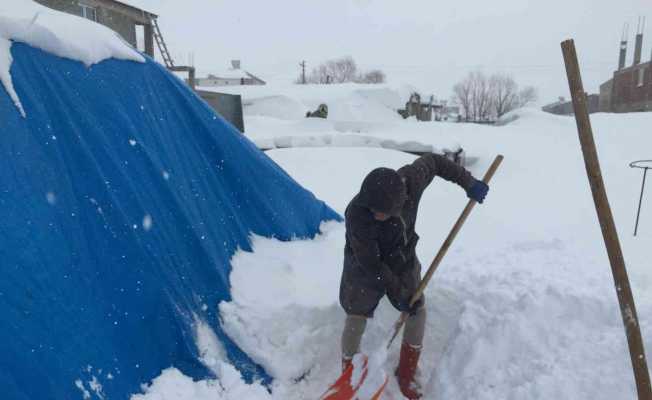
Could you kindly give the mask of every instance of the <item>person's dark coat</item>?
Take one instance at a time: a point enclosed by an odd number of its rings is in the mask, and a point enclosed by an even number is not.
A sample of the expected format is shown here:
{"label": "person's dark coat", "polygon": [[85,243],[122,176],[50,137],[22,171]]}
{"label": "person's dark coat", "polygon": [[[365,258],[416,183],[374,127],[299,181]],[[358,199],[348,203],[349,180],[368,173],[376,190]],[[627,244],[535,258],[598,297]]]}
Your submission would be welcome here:
{"label": "person's dark coat", "polygon": [[[427,154],[396,171],[386,168],[380,168],[373,171],[365,178],[360,191],[350,202],[345,212],[346,234],[344,265],[340,288],[340,303],[348,314],[371,316],[382,296],[387,294],[394,307],[401,309],[415,291],[420,279],[420,266],[415,250],[419,237],[415,231],[415,224],[420,200],[423,192],[436,176],[455,183],[467,190],[472,186],[475,180],[467,170],[442,156],[434,154]],[[387,221],[379,221],[374,218],[373,211],[392,215]]]}

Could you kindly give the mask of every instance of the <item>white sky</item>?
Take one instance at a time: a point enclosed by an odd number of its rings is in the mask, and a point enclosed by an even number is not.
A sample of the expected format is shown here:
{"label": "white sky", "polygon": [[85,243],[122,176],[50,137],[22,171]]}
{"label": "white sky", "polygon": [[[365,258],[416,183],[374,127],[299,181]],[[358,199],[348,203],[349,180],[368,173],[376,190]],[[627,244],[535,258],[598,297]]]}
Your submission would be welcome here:
{"label": "white sky", "polygon": [[[292,80],[298,76],[300,60],[305,59],[309,69],[330,58],[352,55],[362,69],[379,68],[387,73],[390,81],[413,84],[425,92],[432,91],[444,99],[450,95],[452,85],[469,71],[479,68],[488,73],[498,71],[512,73],[519,83],[535,85],[539,90],[544,103],[568,92],[559,42],[570,37],[576,40],[586,91],[597,91],[600,83],[608,79],[617,64],[619,42],[624,22],[630,22],[630,43],[627,63],[631,64],[638,15],[652,17],[652,0],[503,0],[481,1],[461,0],[445,2],[434,0],[324,0],[125,0],[159,15],[159,25],[177,63],[189,63],[191,53],[194,57],[194,65],[203,73],[226,68],[230,59],[241,59],[243,68],[264,78]],[[647,29],[642,60],[649,60],[652,41],[652,29]]]}

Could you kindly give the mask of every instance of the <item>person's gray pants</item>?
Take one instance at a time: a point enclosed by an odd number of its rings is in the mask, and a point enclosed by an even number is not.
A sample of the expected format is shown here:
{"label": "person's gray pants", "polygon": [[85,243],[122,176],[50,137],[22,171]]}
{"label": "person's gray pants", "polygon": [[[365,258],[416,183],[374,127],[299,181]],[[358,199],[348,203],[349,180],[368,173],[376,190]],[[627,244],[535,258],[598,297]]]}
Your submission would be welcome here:
{"label": "person's gray pants", "polygon": [[[361,339],[365,329],[368,317],[356,315],[347,315],[342,336],[342,357],[345,359],[351,359],[359,350]],[[421,306],[414,315],[408,316],[404,330],[403,341],[414,347],[421,347],[423,340],[425,330],[426,314],[425,307]]]}

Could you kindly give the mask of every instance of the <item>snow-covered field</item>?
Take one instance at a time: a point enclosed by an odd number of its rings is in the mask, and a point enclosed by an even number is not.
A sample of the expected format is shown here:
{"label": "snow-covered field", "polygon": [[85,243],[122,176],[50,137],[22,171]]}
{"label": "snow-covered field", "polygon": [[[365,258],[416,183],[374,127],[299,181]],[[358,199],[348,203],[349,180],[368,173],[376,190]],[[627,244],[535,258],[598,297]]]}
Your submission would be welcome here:
{"label": "snow-covered field", "polygon": [[[574,119],[549,115],[535,110],[518,111],[519,119],[501,127],[445,123],[423,123],[395,118],[388,99],[401,98],[400,89],[346,86],[303,88],[244,88],[247,135],[256,140],[278,136],[344,135],[356,133],[397,140],[415,140],[440,148],[460,143],[470,155],[480,159],[471,169],[480,178],[497,153],[505,156],[484,205],[476,207],[426,291],[428,321],[420,374],[428,399],[635,399],[635,389],[624,332],[610,270],[588,185]],[[218,305],[226,332],[275,378],[270,393],[259,385],[245,385],[233,368],[220,361],[220,348],[208,331],[198,336],[198,345],[205,350],[205,361],[221,379],[194,383],[171,367],[131,399],[316,399],[339,373],[340,335],[345,315],[337,303],[343,253],[344,225],[330,222],[316,240],[286,242],[254,237],[254,253],[240,252],[233,256],[231,278],[233,302]],[[628,168],[629,161],[650,158],[652,113],[622,115],[599,114],[591,116],[604,178],[621,240],[648,354],[652,349],[652,270],[649,265],[652,234],[652,208],[644,202],[638,238],[632,235],[641,177],[640,171]],[[274,150],[267,153],[293,177],[342,214],[367,172],[378,166],[398,167],[413,160],[414,156],[386,149],[329,147]],[[417,228],[421,238],[417,250],[423,265],[428,266],[467,200],[461,189],[442,180],[435,180],[423,196]],[[366,330],[362,346],[364,352],[375,353],[386,344],[398,313],[384,300]],[[304,119],[304,113],[324,100],[332,111],[328,120]],[[394,344],[383,367],[391,376],[398,360],[398,346]],[[391,378],[385,398],[401,399],[396,382]]]}

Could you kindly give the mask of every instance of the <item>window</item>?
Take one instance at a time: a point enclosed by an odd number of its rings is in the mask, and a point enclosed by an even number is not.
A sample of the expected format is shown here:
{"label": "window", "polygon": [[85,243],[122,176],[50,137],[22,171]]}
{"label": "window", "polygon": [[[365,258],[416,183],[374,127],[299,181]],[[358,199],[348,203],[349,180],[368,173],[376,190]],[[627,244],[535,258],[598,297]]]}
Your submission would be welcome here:
{"label": "window", "polygon": [[79,4],[80,10],[80,15],[85,18],[89,19],[89,20],[97,22],[97,17],[96,8],[83,4]]}
{"label": "window", "polygon": [[637,85],[638,87],[642,87],[644,84],[645,68],[642,68],[638,69],[638,74]]}

